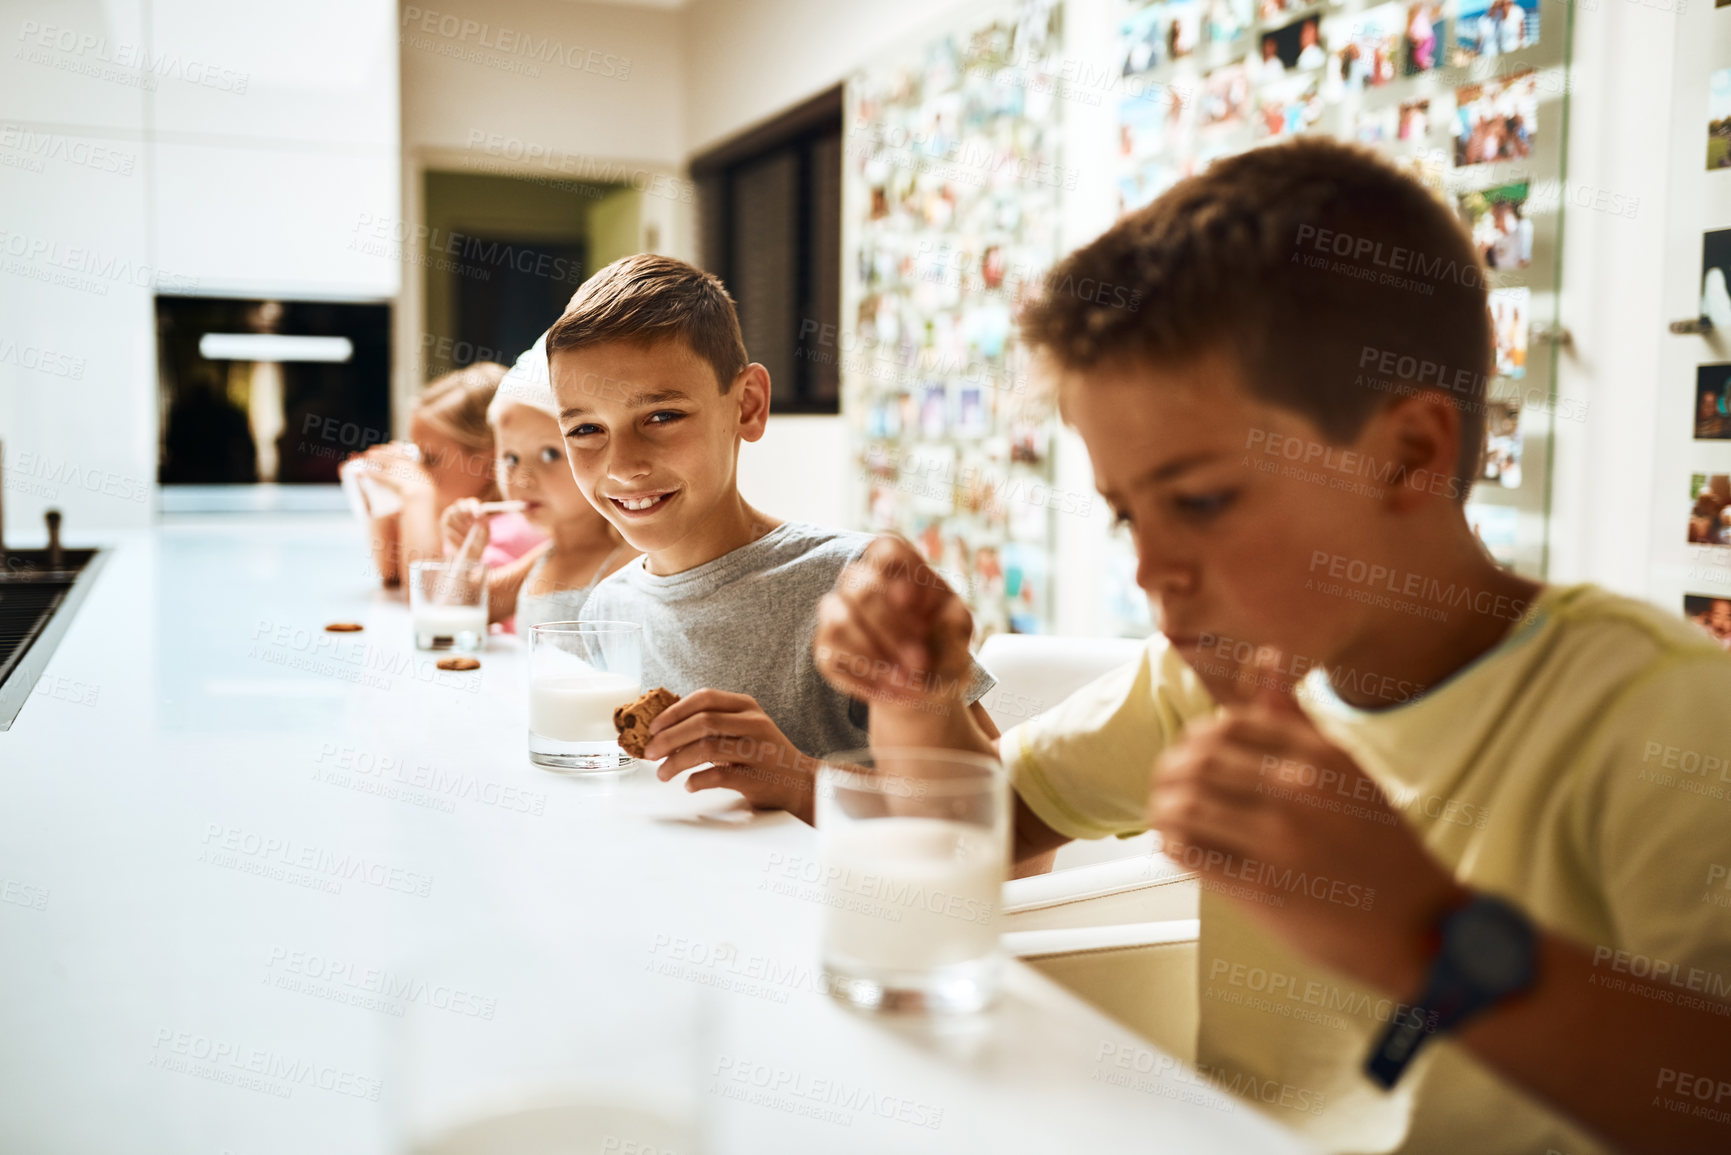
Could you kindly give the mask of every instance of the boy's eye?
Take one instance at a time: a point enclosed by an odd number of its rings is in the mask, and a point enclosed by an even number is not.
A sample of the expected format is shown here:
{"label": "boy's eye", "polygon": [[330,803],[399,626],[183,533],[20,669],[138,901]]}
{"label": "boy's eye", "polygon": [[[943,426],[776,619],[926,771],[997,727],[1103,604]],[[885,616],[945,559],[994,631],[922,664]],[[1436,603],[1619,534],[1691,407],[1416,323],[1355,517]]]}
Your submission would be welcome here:
{"label": "boy's eye", "polygon": [[519,462],[519,458],[515,453],[507,452],[501,456],[501,461],[507,469],[515,469]]}
{"label": "boy's eye", "polygon": [[572,438],[592,435],[600,432],[600,427],[592,423],[583,423],[567,431],[566,436]]}
{"label": "boy's eye", "polygon": [[559,449],[555,447],[544,447],[540,452],[539,456],[542,464],[549,465],[554,463],[563,459],[563,452]]}
{"label": "boy's eye", "polygon": [[1236,491],[1229,490],[1197,495],[1177,495],[1174,499],[1175,504],[1181,513],[1192,517],[1207,518],[1221,513],[1233,503],[1238,495]]}
{"label": "boy's eye", "polygon": [[685,415],[675,411],[657,411],[649,415],[647,421],[652,424],[664,424],[674,422]]}

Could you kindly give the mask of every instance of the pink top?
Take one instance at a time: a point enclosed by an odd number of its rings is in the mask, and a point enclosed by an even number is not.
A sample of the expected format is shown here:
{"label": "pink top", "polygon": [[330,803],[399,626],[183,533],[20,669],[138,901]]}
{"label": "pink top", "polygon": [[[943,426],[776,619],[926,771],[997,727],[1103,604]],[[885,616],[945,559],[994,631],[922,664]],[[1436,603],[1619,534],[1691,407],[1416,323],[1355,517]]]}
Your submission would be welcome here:
{"label": "pink top", "polygon": [[489,521],[490,542],[483,552],[481,560],[489,568],[499,566],[520,558],[548,539],[547,535],[536,529],[519,512],[496,514]]}
{"label": "pink top", "polygon": [[[483,552],[481,560],[489,569],[506,564],[523,556],[548,539],[547,535],[536,529],[518,512],[495,514],[489,521],[489,543]],[[498,623],[502,631],[514,633],[515,617]]]}

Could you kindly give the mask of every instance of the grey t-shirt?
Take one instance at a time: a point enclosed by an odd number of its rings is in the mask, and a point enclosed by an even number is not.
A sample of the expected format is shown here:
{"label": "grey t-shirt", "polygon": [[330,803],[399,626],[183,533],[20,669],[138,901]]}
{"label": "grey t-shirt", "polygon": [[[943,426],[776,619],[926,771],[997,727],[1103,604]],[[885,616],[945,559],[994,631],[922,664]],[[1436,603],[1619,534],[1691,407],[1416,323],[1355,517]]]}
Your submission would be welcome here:
{"label": "grey t-shirt", "polygon": [[[761,538],[712,561],[677,574],[660,576],[648,573],[641,557],[600,581],[582,607],[581,620],[630,621],[644,626],[643,687],[664,686],[681,697],[704,687],[752,696],[800,752],[820,756],[868,745],[865,707],[831,687],[816,671],[812,651],[818,601],[833,588],[839,572],[871,543],[871,535],[787,521]],[[966,698],[971,703],[990,690],[995,681],[975,662]]]}

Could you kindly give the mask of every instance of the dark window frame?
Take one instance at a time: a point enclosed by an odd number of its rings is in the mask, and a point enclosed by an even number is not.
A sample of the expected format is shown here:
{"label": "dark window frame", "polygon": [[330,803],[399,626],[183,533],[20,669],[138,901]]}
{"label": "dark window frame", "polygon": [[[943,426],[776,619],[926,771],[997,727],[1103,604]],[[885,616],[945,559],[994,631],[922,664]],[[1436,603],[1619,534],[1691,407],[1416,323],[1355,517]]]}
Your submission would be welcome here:
{"label": "dark window frame", "polygon": [[[833,237],[813,238],[818,209],[814,153],[832,140],[838,169],[844,161],[841,146],[845,92],[838,85],[750,130],[694,157],[689,168],[700,195],[701,262],[733,290],[743,316],[753,305],[737,290],[739,261],[733,245],[738,223],[734,186],[743,171],[770,158],[792,152],[798,164],[793,264],[796,347],[791,350],[792,381],[776,380],[774,411],[787,414],[840,415],[838,347],[815,342],[806,349],[800,322],[815,322],[819,333],[836,334],[840,332],[841,208],[841,172],[833,173],[831,218],[838,223]],[[826,255],[838,281],[827,294],[819,294],[816,278]],[[825,255],[818,245],[834,246]]]}

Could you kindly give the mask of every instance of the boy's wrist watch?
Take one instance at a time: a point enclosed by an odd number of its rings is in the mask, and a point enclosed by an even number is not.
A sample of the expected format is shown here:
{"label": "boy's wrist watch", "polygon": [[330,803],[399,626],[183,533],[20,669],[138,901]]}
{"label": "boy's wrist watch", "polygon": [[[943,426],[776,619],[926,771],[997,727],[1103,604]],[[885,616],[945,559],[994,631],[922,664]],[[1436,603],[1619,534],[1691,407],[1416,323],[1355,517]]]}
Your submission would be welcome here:
{"label": "boy's wrist watch", "polygon": [[1366,1074],[1384,1090],[1393,1087],[1427,1038],[1456,1028],[1470,1018],[1530,988],[1535,980],[1538,937],[1532,922],[1515,906],[1491,895],[1479,894],[1441,917],[1438,929],[1440,944],[1430,966],[1424,991],[1409,1012],[1391,1021],[1371,1051],[1365,1066]]}

